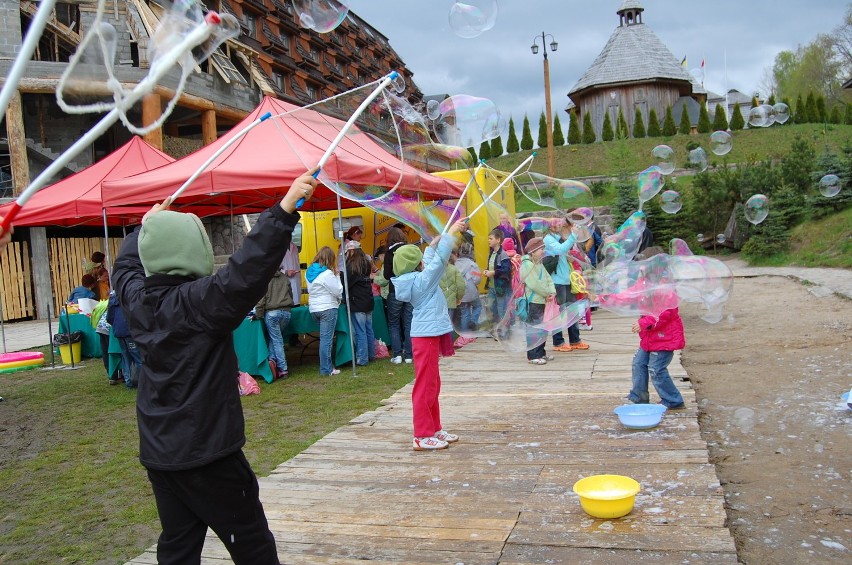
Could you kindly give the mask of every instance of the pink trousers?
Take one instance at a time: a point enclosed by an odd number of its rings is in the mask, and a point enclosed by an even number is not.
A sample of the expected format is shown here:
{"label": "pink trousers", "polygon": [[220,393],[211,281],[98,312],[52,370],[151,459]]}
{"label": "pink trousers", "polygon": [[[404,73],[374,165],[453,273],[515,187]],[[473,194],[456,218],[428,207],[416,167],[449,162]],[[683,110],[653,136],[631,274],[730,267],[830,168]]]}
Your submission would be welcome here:
{"label": "pink trousers", "polygon": [[441,385],[439,366],[439,354],[441,347],[442,335],[432,337],[412,337],[412,343],[415,378],[412,395],[414,437],[431,437],[442,429],[440,418],[439,396]]}

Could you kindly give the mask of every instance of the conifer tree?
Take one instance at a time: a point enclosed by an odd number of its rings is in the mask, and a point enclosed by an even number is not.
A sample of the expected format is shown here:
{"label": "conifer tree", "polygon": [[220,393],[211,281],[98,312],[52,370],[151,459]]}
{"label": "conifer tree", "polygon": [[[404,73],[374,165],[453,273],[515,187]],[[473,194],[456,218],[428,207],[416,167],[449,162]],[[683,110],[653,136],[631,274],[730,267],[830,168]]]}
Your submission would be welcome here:
{"label": "conifer tree", "polygon": [[514,122],[512,117],[510,117],[509,124],[509,132],[508,136],[506,149],[509,154],[518,152],[520,148],[516,133],[515,128]]}
{"label": "conifer tree", "polygon": [[521,144],[521,149],[526,150],[531,150],[533,147],[533,140],[531,134],[530,126],[528,117],[525,114],[523,125]]}
{"label": "conifer tree", "polygon": [[824,96],[820,95],[816,99],[817,117],[818,123],[825,124],[828,120],[828,113]]}
{"label": "conifer tree", "polygon": [[660,137],[662,133],[659,120],[655,109],[652,107],[649,113],[648,126],[648,137]]}
{"label": "conifer tree", "polygon": [[538,148],[544,148],[548,146],[547,141],[547,124],[545,114],[543,111],[540,115],[538,134]]}
{"label": "conifer tree", "polygon": [[625,139],[629,137],[629,132],[623,110],[620,106],[617,120],[616,137],[619,139]]}
{"label": "conifer tree", "polygon": [[751,102],[751,108],[754,108],[759,106],[760,104],[757,96],[753,96]]}
{"label": "conifer tree", "polygon": [[497,136],[490,141],[490,155],[492,159],[495,158],[500,157],[504,152],[501,136]]}
{"label": "conifer tree", "polygon": [[682,106],[682,110],[681,115],[680,122],[678,130],[678,134],[688,135],[691,131],[691,122],[687,108],[687,104],[684,102]]}
{"label": "conifer tree", "polygon": [[805,105],[802,98],[802,94],[799,94],[796,102],[795,111],[793,115],[794,123],[799,124],[806,123],[807,117],[807,113]]}
{"label": "conifer tree", "polygon": [[805,105],[806,121],[803,123],[819,123],[819,115],[818,111],[815,97],[812,91],[807,95]]}
{"label": "conifer tree", "polygon": [[839,106],[835,105],[832,109],[830,115],[829,121],[833,124],[842,124],[842,119]]}
{"label": "conifer tree", "polygon": [[592,144],[596,142],[596,136],[590,115],[589,111],[586,111],[583,118],[582,135],[582,144]]}
{"label": "conifer tree", "polygon": [[487,160],[491,158],[490,147],[490,143],[487,141],[483,141],[480,146],[479,153],[479,157],[483,160]]}
{"label": "conifer tree", "polygon": [[474,148],[472,147],[468,147],[467,150],[469,153],[472,159],[471,163],[477,163],[478,161],[478,157]]}
{"label": "conifer tree", "polygon": [[[572,108],[570,112],[568,132],[568,145],[576,145],[581,143],[581,134],[578,115],[577,115],[576,108]],[[852,107],[851,105],[847,107]]]}
{"label": "conifer tree", "polygon": [[774,106],[776,103],[776,99],[774,94],[775,93],[771,94],[766,102],[766,104]]}
{"label": "conifer tree", "polygon": [[844,124],[848,125],[852,125],[852,104],[847,104],[845,110],[844,120]]}
{"label": "conifer tree", "polygon": [[714,111],[715,113],[712,128],[715,131],[726,131],[728,128],[728,123],[723,106],[717,103]]}
{"label": "conifer tree", "polygon": [[697,133],[710,133],[711,129],[711,124],[707,107],[706,102],[702,102],[700,107],[699,118],[697,128]]}
{"label": "conifer tree", "polygon": [[646,133],[643,116],[640,108],[637,106],[635,110],[633,132],[633,138],[642,138],[646,137]]}
{"label": "conifer tree", "polygon": [[558,113],[555,117],[553,127],[553,143],[554,147],[557,147],[565,145],[565,140],[564,135],[561,129],[561,124]]}
{"label": "conifer tree", "polygon": [[677,128],[674,121],[672,110],[671,106],[667,106],[666,113],[664,120],[662,132],[663,136],[674,136],[677,132]]}
{"label": "conifer tree", "polygon": [[602,128],[602,133],[601,135],[602,141],[612,141],[614,138],[614,133],[608,111],[605,116]]}
{"label": "conifer tree", "polygon": [[739,103],[737,103],[734,108],[733,114],[730,123],[730,129],[734,131],[738,131],[744,129],[745,123],[740,107]]}

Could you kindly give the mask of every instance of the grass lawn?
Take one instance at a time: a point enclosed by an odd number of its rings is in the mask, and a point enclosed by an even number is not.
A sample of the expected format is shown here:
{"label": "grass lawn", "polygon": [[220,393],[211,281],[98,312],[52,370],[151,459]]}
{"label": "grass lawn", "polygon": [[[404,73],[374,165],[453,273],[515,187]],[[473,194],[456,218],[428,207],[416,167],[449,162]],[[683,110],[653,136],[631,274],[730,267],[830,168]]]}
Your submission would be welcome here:
{"label": "grass lawn", "polygon": [[[38,564],[55,563],[120,563],[137,555],[156,542],[160,527],[148,479],[138,460],[138,436],[135,413],[135,391],[120,386],[109,386],[100,359],[85,359],[80,370],[35,370],[0,375],[0,393],[6,400],[0,404],[0,428],[3,432],[3,448],[0,454],[0,504],[4,510],[0,525],[0,563]],[[282,463],[354,417],[374,408],[413,378],[413,365],[391,365],[388,360],[379,360],[366,367],[359,367],[357,379],[352,377],[351,367],[343,367],[340,376],[320,378],[316,362],[290,366],[290,378],[271,384],[260,381],[262,394],[243,397],[247,434],[246,455],[259,476],[265,476]],[[49,348],[42,348],[48,361]]]}

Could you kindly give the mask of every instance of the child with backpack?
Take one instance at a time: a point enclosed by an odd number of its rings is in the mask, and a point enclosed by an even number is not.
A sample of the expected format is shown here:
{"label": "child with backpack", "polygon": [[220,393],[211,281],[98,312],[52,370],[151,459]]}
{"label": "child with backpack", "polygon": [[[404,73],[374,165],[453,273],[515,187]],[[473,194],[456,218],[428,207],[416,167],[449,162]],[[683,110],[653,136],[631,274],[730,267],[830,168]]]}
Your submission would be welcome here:
{"label": "child with backpack", "polygon": [[520,277],[523,283],[527,312],[526,316],[527,330],[527,343],[529,347],[527,353],[528,363],[536,365],[544,365],[549,360],[553,360],[553,356],[546,353],[545,347],[547,332],[534,326],[543,321],[546,301],[556,296],[556,288],[550,275],[545,269],[542,263],[545,251],[545,245],[542,239],[537,237],[530,240],[525,248],[526,254],[522,260]]}

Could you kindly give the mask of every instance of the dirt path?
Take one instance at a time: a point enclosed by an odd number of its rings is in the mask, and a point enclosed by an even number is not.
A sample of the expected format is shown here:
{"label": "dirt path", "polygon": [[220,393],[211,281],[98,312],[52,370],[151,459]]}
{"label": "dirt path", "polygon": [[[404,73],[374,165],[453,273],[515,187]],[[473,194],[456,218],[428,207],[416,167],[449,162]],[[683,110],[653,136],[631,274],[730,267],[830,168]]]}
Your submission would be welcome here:
{"label": "dirt path", "polygon": [[728,318],[713,326],[687,314],[687,344],[682,361],[695,387],[699,404],[701,429],[725,492],[729,526],[736,541],[739,559],[749,565],[767,565],[807,563],[844,564],[852,562],[852,420],[852,411],[838,408],[841,393],[852,387],[852,301],[831,295],[819,298],[809,293],[806,286],[783,277],[736,278]]}

